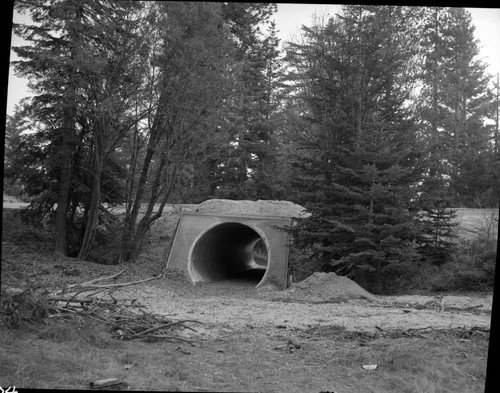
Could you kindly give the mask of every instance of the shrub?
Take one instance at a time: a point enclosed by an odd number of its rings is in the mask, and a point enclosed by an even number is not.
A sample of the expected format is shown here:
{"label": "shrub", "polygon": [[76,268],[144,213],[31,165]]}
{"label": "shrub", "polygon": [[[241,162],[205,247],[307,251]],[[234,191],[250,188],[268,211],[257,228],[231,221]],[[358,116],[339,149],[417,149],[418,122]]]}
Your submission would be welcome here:
{"label": "shrub", "polygon": [[431,265],[429,264],[420,268],[416,276],[413,288],[418,289],[432,291],[483,291],[491,289],[494,284],[494,276],[496,261],[496,241],[490,240],[485,240],[476,239],[469,241],[463,241],[455,247],[450,261],[440,266]]}
{"label": "shrub", "polygon": [[475,239],[471,241],[461,243],[457,248],[457,250],[453,257],[453,262],[457,267],[456,276],[452,282],[457,289],[463,288],[469,290],[482,289],[486,286],[493,286],[494,282],[494,276],[496,261],[496,242],[492,239]]}
{"label": "shrub", "polygon": [[439,266],[431,266],[430,260],[420,269],[415,279],[415,289],[435,291],[481,291],[490,290],[494,284],[496,261],[498,210],[484,210],[484,214],[480,225],[469,231],[473,233],[473,237],[469,239],[460,238],[452,247],[449,261]]}

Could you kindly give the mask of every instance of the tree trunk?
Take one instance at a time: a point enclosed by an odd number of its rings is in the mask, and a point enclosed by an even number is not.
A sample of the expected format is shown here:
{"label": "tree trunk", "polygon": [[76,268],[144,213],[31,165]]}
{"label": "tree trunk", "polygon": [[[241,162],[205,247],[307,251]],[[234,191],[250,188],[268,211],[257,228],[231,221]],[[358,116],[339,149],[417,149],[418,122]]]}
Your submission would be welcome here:
{"label": "tree trunk", "polygon": [[[75,110],[73,101],[68,104],[64,111],[63,127],[61,129],[61,137],[62,141],[60,151],[60,160],[61,164],[59,193],[56,212],[55,223],[55,252],[63,256],[67,256],[67,245],[66,232],[68,205],[70,191],[71,175],[72,159],[74,136],[74,116]],[[68,101],[72,99],[70,97]]]}
{"label": "tree trunk", "polygon": [[[178,170],[180,163],[176,162],[174,166],[170,180],[160,191],[158,191],[159,185],[159,179],[166,163],[166,158],[159,167],[153,188],[153,194],[144,217],[140,221],[136,231],[131,239],[129,249],[129,260],[135,261],[139,253],[143,238],[150,225],[156,220],[161,217],[163,209],[170,196],[173,191],[177,176]],[[153,215],[152,214],[154,206],[162,193],[163,195],[162,200],[158,212]]]}
{"label": "tree trunk", "polygon": [[[130,214],[126,215],[122,236],[120,255],[120,259],[127,261],[132,258],[134,245],[131,245],[134,235],[134,231],[145,190],[149,171],[154,154],[155,155],[159,142],[161,136],[160,132],[164,121],[164,115],[161,110],[163,106],[162,104],[165,100],[164,92],[162,93],[159,104],[151,130],[145,157],[143,163],[139,180],[136,187],[136,194]],[[133,187],[131,184],[131,191]]]}
{"label": "tree trunk", "polygon": [[[76,86],[75,74],[70,72],[69,79],[63,103],[63,122],[61,130],[61,137],[60,160],[61,164],[59,192],[57,204],[55,223],[55,252],[63,256],[67,256],[67,243],[66,232],[68,208],[71,180],[72,159],[75,142]],[[77,56],[78,42],[78,30],[73,26],[69,31],[71,43],[71,61],[74,61]],[[81,20],[81,10],[77,3],[69,3],[74,11],[75,19]]]}
{"label": "tree trunk", "polygon": [[124,227],[124,231],[122,236],[121,249],[121,258],[126,261],[131,259],[132,250],[131,243],[134,236],[134,230],[145,190],[147,178],[151,162],[156,149],[154,147],[156,140],[154,133],[153,132],[148,143],[147,151],[144,160],[139,181],[137,185],[137,190],[136,195],[130,215],[126,221]]}
{"label": "tree trunk", "polygon": [[95,171],[94,175],[92,193],[85,231],[78,257],[79,261],[86,259],[92,247],[95,236],[101,200],[100,185],[101,175],[103,168],[103,155],[99,152],[97,152],[95,162]]}

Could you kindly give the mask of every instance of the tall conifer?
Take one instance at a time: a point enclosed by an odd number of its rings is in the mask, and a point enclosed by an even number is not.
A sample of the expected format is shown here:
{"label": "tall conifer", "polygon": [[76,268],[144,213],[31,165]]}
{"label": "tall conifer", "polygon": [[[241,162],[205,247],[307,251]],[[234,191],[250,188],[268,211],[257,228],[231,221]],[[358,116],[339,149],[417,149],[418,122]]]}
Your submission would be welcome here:
{"label": "tall conifer", "polygon": [[302,134],[302,155],[297,161],[295,186],[301,190],[297,201],[304,203],[312,216],[299,221],[292,231],[296,246],[312,250],[314,257],[323,261],[325,268],[349,275],[379,291],[393,277],[400,275],[406,262],[411,261],[413,253],[412,243],[416,230],[409,206],[418,177],[414,166],[418,148],[414,137],[415,133],[408,105],[415,78],[416,54],[408,39],[408,32],[417,16],[414,10],[401,7],[381,7],[347,6],[339,17],[329,20],[326,24],[304,29],[305,43],[292,45],[289,56],[297,71],[292,74],[306,109],[301,116],[309,122]]}

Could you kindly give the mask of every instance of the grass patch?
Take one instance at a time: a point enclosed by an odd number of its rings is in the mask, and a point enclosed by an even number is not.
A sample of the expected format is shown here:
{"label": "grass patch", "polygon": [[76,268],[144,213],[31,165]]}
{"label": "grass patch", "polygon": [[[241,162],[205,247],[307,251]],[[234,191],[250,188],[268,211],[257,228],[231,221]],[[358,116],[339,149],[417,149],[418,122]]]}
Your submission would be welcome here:
{"label": "grass patch", "polygon": [[166,352],[174,344],[164,343],[149,344],[137,342],[126,342],[108,338],[103,327],[86,323],[66,322],[59,322],[46,326],[40,325],[22,328],[17,330],[8,330],[3,325],[0,329],[0,349],[2,353],[0,360],[0,386],[13,386],[24,388],[59,389],[88,389],[91,381],[108,378],[117,378],[126,382],[135,390],[176,390],[175,384],[182,380],[184,370],[176,365],[175,355],[171,360],[167,376],[164,371],[167,366]]}
{"label": "grass patch", "polygon": [[[346,391],[386,393],[449,392],[482,392],[484,388],[488,336],[476,334],[465,340],[456,332],[436,331],[426,333],[425,337],[404,337],[403,333],[384,336],[348,332],[341,328],[327,326],[315,330],[246,330],[224,341],[204,341],[198,344],[159,342],[153,343],[121,341],[107,338],[99,325],[65,323],[45,326],[24,327],[18,330],[0,329],[0,348],[2,355],[0,362],[0,385],[28,388],[42,388],[87,389],[90,381],[107,378],[117,378],[126,382],[131,390],[194,391],[256,391],[261,392]],[[300,348],[290,352],[283,345],[289,338],[300,344]],[[377,364],[378,368],[372,371],[362,370],[361,365]]]}

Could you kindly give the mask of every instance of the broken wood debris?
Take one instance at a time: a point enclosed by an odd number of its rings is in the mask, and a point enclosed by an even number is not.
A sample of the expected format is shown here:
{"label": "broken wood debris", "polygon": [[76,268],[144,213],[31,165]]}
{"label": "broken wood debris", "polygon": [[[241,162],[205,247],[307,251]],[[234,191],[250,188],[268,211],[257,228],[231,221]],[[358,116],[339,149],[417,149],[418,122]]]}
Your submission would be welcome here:
{"label": "broken wood debris", "polygon": [[176,336],[172,334],[175,331],[184,328],[191,330],[196,330],[185,324],[190,323],[195,323],[202,324],[201,322],[193,320],[185,320],[173,321],[163,316],[145,312],[141,309],[139,314],[132,311],[126,312],[122,312],[108,317],[108,322],[114,332],[114,337],[123,340],[144,339],[149,340],[162,339],[172,341],[177,341],[190,342],[190,340],[185,338]]}
{"label": "broken wood debris", "polygon": [[105,280],[113,280],[122,274],[123,270],[110,276],[96,278],[86,282],[68,285],[56,290],[48,290],[44,288],[34,288],[31,284],[21,292],[15,292],[11,295],[3,298],[0,313],[9,328],[18,328],[22,322],[42,322],[46,318],[58,318],[64,320],[76,320],[80,321],[85,317],[97,320],[107,325],[112,332],[111,337],[122,340],[142,339],[155,341],[160,340],[191,342],[191,340],[175,335],[179,330],[186,329],[197,332],[194,328],[187,324],[202,323],[195,320],[173,320],[163,316],[150,313],[144,310],[145,306],[138,303],[136,299],[120,299],[113,296],[112,291],[127,286],[143,283],[161,277],[159,276],[133,282],[104,284]]}

